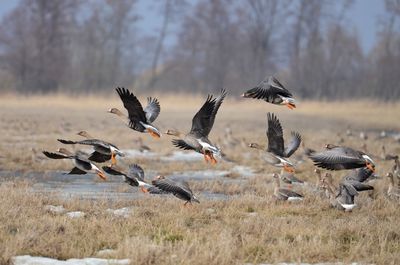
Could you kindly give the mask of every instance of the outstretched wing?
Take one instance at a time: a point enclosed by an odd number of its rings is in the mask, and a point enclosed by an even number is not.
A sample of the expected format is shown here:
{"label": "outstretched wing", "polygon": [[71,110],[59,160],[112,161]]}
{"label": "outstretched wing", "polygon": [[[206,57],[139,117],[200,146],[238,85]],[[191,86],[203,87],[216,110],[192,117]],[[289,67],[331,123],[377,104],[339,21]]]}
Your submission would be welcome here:
{"label": "outstretched wing", "polygon": [[126,175],[120,167],[116,165],[113,165],[109,166],[103,166],[102,168],[107,174],[114,175],[120,175],[124,176]]}
{"label": "outstretched wing", "polygon": [[301,143],[301,136],[299,133],[295,132],[291,132],[292,137],[290,142],[287,146],[285,150],[284,155],[286,157],[290,157],[299,147]]}
{"label": "outstretched wing", "polygon": [[152,184],[156,187],[166,192],[172,193],[174,194],[178,194],[189,197],[190,199],[191,195],[191,191],[186,189],[181,183],[176,183],[176,182],[166,178],[162,178],[164,179],[156,179],[152,181]]}
{"label": "outstretched wing", "polygon": [[316,166],[330,170],[335,170],[350,169],[357,168],[365,166],[365,162],[357,158],[350,154],[351,155],[339,151],[335,148],[331,149],[328,149],[324,151],[316,153],[313,153],[309,156],[313,161]]}
{"label": "outstretched wing", "polygon": [[69,156],[64,154],[59,153],[55,153],[46,151],[43,151],[43,154],[47,157],[53,159],[64,159],[69,158]]}
{"label": "outstretched wing", "polygon": [[127,109],[129,116],[130,123],[129,126],[134,129],[137,129],[137,127],[141,126],[139,122],[147,122],[146,115],[140,102],[139,101],[136,96],[127,89],[118,87],[116,90],[120,97],[123,103],[125,108]]}
{"label": "outstretched wing", "polygon": [[144,171],[139,165],[135,164],[132,164],[130,165],[129,166],[128,176],[130,177],[133,177],[138,179],[142,181],[144,181]]}
{"label": "outstretched wing", "polygon": [[279,156],[284,156],[284,146],[283,131],[280,123],[278,119],[275,114],[271,113],[267,113],[268,123],[267,135],[268,141],[268,146],[267,151],[275,154]]}
{"label": "outstretched wing", "polygon": [[261,99],[262,99],[272,103],[273,99],[279,95],[286,97],[292,97],[292,94],[274,77],[266,77],[265,79],[260,82],[257,86],[249,90],[244,93],[244,97],[250,98]]}
{"label": "outstretched wing", "polygon": [[225,89],[221,89],[221,94],[216,100],[213,111],[212,112],[209,123],[208,124],[204,129],[204,133],[206,134],[206,137],[210,132],[214,124],[215,118],[218,111],[223,101],[227,94],[226,90]]}
{"label": "outstretched wing", "polygon": [[207,137],[210,130],[210,126],[212,119],[212,117],[216,103],[216,99],[212,95],[208,95],[207,99],[203,105],[193,118],[192,121],[192,127],[190,133],[191,133],[196,137],[200,138],[201,137]]}
{"label": "outstretched wing", "polygon": [[75,167],[68,173],[66,174],[71,175],[83,175],[88,173],[76,167]]}
{"label": "outstretched wing", "polygon": [[92,153],[88,158],[90,161],[99,162],[97,163],[102,163],[107,161],[111,159],[111,154],[109,155],[103,154],[96,151]]}
{"label": "outstretched wing", "polygon": [[147,97],[148,104],[144,110],[146,117],[148,123],[152,123],[157,118],[161,110],[159,102],[156,98]]}
{"label": "outstretched wing", "polygon": [[178,139],[173,139],[172,142],[173,145],[181,149],[186,150],[196,150],[196,149],[187,144],[184,140]]}

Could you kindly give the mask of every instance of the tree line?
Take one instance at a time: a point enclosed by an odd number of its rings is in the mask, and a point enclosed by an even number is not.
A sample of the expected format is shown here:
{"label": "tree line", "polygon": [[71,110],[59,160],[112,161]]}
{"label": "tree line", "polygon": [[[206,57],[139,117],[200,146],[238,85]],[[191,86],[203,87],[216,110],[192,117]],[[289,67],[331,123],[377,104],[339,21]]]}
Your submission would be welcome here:
{"label": "tree line", "polygon": [[133,87],[137,90],[177,91],[206,93],[223,87],[239,95],[246,89],[254,86],[267,75],[276,75],[297,97],[318,99],[373,98],[387,100],[400,99],[400,0],[385,0],[385,13],[377,20],[378,30],[373,48],[368,52],[363,51],[357,31],[350,23],[349,10],[355,3],[351,0],[332,1],[328,0],[245,0],[241,1],[225,0],[152,0],[160,26],[156,32],[144,32],[137,26],[146,14],[141,14],[138,8],[139,0],[95,0],[91,1],[73,0],[20,0],[16,7],[3,17],[0,24],[0,91],[15,91],[26,94],[59,92],[78,93],[92,93],[107,91],[116,86]]}

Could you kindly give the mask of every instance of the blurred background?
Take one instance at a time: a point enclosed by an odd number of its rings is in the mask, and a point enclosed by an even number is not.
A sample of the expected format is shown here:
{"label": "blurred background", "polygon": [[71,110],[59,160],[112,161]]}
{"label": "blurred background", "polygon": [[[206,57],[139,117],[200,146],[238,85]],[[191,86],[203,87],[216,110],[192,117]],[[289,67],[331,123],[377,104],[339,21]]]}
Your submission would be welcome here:
{"label": "blurred background", "polygon": [[397,100],[400,96],[400,0],[192,0],[40,0],[0,1],[0,93],[41,94],[55,93],[76,94],[111,94],[115,86],[123,86],[140,91],[206,93],[223,87],[228,89],[231,95],[240,95],[244,90],[254,86],[267,75],[277,75],[298,98],[314,99],[368,98],[386,100]]}

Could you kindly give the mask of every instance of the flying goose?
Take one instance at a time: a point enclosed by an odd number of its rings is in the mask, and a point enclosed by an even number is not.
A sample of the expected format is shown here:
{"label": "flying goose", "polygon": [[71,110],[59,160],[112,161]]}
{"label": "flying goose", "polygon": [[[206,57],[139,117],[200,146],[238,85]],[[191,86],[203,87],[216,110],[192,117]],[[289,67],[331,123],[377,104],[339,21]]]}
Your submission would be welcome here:
{"label": "flying goose", "polygon": [[216,115],[226,95],[226,92],[223,88],[219,97],[215,98],[211,95],[208,96],[205,102],[198,112],[195,115],[192,120],[192,126],[190,132],[186,134],[182,134],[182,133],[176,130],[170,129],[166,131],[166,135],[172,135],[180,138],[172,140],[173,145],[181,149],[186,150],[193,150],[204,155],[205,162],[210,162],[213,164],[217,163],[217,161],[214,157],[214,155],[221,157],[221,153],[220,148],[211,143],[211,142],[208,138],[208,136],[213,127]]}
{"label": "flying goose", "polygon": [[356,205],[354,201],[354,197],[358,195],[358,193],[352,185],[340,184],[338,193],[335,193],[331,185],[329,185],[323,178],[323,183],[322,187],[327,190],[327,191],[329,195],[329,199],[332,206],[338,209],[346,211],[352,211],[355,206],[356,208]]}
{"label": "flying goose", "polygon": [[312,153],[309,157],[311,158],[316,166],[330,170],[336,170],[351,169],[363,167],[367,167],[369,169],[373,172],[375,171],[375,165],[373,160],[366,154],[364,152],[358,151],[348,147],[332,145],[332,144],[326,145],[326,150],[319,152]]}
{"label": "flying goose", "polygon": [[[301,143],[301,135],[296,132],[291,132],[292,138],[288,146],[285,149],[284,143],[283,132],[282,127],[277,117],[272,113],[267,113],[267,118],[268,120],[267,124],[268,128],[266,133],[268,140],[268,145],[265,156],[266,161],[271,164],[277,167],[283,167],[286,171],[290,172],[294,172],[294,167],[292,163],[287,159],[297,150]],[[255,143],[251,143],[248,147],[259,149],[263,149],[261,146]]]}
{"label": "flying goose", "polygon": [[166,193],[154,186],[145,182],[144,177],[145,176],[144,171],[139,165],[135,164],[132,164],[128,166],[128,171],[125,170],[115,165],[108,166],[104,166],[102,167],[105,172],[111,175],[120,175],[124,176],[124,179],[126,183],[132,186],[136,187],[140,187],[141,191],[144,193],[157,194],[161,194]]}
{"label": "flying goose", "polygon": [[366,167],[362,167],[364,168],[353,169],[349,174],[342,178],[342,182],[345,181],[356,181],[362,183],[366,183],[372,180],[379,178],[379,177],[375,175],[373,171]]}
{"label": "flying goose", "polygon": [[113,165],[117,163],[115,158],[117,154],[122,157],[125,155],[119,150],[119,148],[112,144],[105,141],[96,139],[92,137],[85,131],[81,131],[77,134],[86,138],[86,140],[76,141],[67,140],[61,139],[56,139],[60,142],[64,144],[75,144],[88,145],[93,146],[95,151],[88,157],[88,159],[95,162],[102,163],[107,161],[111,159]]}
{"label": "flying goose", "polygon": [[189,203],[195,202],[200,203],[200,202],[197,198],[193,193],[189,186],[189,184],[185,181],[174,181],[163,176],[159,176],[151,182],[156,187],[166,192],[171,193],[178,198],[185,201],[184,205],[186,206],[188,202]]}
{"label": "flying goose", "polygon": [[54,159],[71,159],[73,162],[75,166],[68,174],[81,175],[86,174],[90,172],[97,174],[101,179],[106,180],[106,177],[102,171],[95,165],[86,158],[85,154],[81,152],[77,152],[76,154],[72,154],[71,152],[64,148],[60,148],[57,152],[53,152],[43,151],[43,154],[49,158]]}
{"label": "flying goose", "polygon": [[111,108],[108,112],[115,114],[124,120],[130,128],[136,131],[144,133],[149,133],[152,137],[156,138],[160,138],[161,134],[157,128],[152,124],[156,119],[160,112],[160,106],[159,101],[155,98],[147,97],[148,105],[144,109],[139,101],[136,96],[127,89],[118,87],[116,90],[128,112],[128,117],[122,113],[119,109],[115,108]]}
{"label": "flying goose", "polygon": [[292,94],[274,77],[270,76],[261,81],[257,86],[245,92],[242,97],[246,98],[250,98],[261,99],[265,101],[273,104],[282,105],[286,105],[290,109],[296,108],[295,101]]}
{"label": "flying goose", "polygon": [[279,175],[275,173],[274,172],[273,176],[275,180],[274,196],[277,200],[292,201],[303,200],[303,195],[300,194],[288,189],[282,188],[280,186],[280,182]]}

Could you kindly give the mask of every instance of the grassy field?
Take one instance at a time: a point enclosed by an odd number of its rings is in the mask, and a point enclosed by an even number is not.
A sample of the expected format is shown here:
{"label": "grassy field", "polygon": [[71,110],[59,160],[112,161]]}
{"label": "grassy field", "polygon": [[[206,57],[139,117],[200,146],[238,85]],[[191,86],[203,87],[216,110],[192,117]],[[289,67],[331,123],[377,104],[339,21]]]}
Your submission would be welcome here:
{"label": "grassy field", "polygon": [[[139,136],[156,153],[167,155],[175,150],[166,134],[159,141],[131,130],[106,111],[112,107],[124,108],[115,94],[111,98],[99,97],[74,98],[63,96],[20,98],[10,96],[1,98],[2,114],[0,118],[0,170],[15,171],[16,178],[2,178],[0,189],[0,262],[7,263],[13,256],[26,254],[62,259],[97,256],[98,251],[109,248],[115,250],[108,258],[130,258],[133,264],[226,264],[294,262],[352,262],[386,264],[400,264],[399,203],[388,200],[385,195],[388,180],[383,178],[374,184],[376,189],[373,196],[363,194],[357,198],[357,208],[350,214],[330,208],[328,201],[307,189],[298,189],[307,196],[303,202],[295,204],[277,203],[272,199],[273,183],[271,173],[278,171],[260,160],[258,152],[245,147],[246,143],[257,142],[265,145],[266,115],[268,111],[277,113],[287,138],[292,130],[300,131],[306,146],[318,150],[328,143],[338,143],[342,137],[344,144],[358,149],[365,148],[369,154],[376,155],[378,175],[385,175],[390,169],[393,163],[380,160],[381,148],[384,144],[388,153],[400,154],[400,145],[391,138],[376,139],[381,130],[400,130],[398,119],[400,104],[388,104],[373,102],[301,102],[294,111],[253,100],[229,99],[222,105],[210,138],[222,146],[225,153],[240,164],[253,168],[258,174],[240,185],[219,179],[191,183],[194,192],[209,191],[235,195],[226,200],[210,200],[200,197],[201,203],[185,208],[180,200],[173,197],[162,198],[151,196],[133,200],[83,199],[62,200],[56,192],[40,194],[32,192],[34,181],[18,176],[26,171],[49,172],[56,170],[70,170],[71,164],[61,161],[50,161],[41,154],[41,150],[55,150],[62,146],[56,138],[79,139],[76,132],[86,130],[94,136],[111,142],[123,149],[134,149],[138,147],[135,141]],[[204,97],[194,97],[159,95],[162,108],[161,115],[155,123],[162,131],[171,128],[189,131],[192,117],[204,101]],[[128,158],[122,162],[135,162],[150,170],[163,174],[179,171],[210,169],[229,170],[234,165],[222,161],[215,166],[207,165],[203,162],[166,162],[146,159],[133,160]],[[69,211],[82,211],[86,213],[85,218],[75,219],[45,211],[45,205],[62,205]],[[296,168],[297,177],[314,185],[313,164],[306,160]],[[225,127],[231,127],[234,137],[244,142],[234,147],[224,146]],[[106,209],[115,209],[130,206],[133,213],[127,218],[117,217],[109,214]],[[365,141],[358,137],[361,130],[369,136]],[[294,158],[301,160],[303,151],[300,147]],[[335,182],[346,172],[334,172]],[[345,133],[349,126],[355,136],[347,137]]]}

